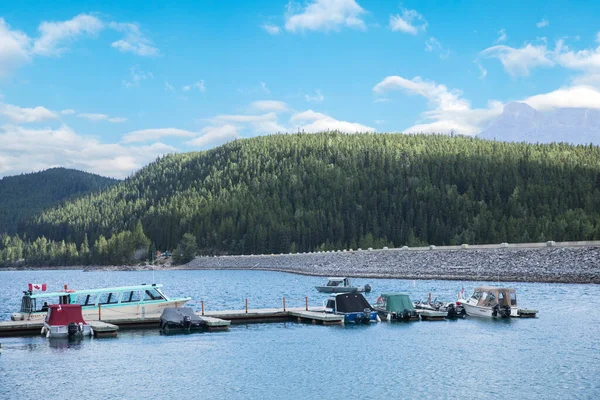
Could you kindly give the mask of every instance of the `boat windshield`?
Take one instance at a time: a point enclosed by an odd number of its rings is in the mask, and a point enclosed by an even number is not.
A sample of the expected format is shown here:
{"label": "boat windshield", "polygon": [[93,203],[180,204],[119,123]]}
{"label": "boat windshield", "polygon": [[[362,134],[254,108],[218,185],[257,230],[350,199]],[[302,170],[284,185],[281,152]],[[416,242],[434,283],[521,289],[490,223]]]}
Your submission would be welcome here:
{"label": "boat windshield", "polygon": [[155,300],[161,300],[164,298],[158,290],[153,288],[154,289],[149,289],[145,290],[144,295],[144,301]]}
{"label": "boat windshield", "polygon": [[327,284],[327,286],[338,286],[343,282],[340,280],[329,280]]}

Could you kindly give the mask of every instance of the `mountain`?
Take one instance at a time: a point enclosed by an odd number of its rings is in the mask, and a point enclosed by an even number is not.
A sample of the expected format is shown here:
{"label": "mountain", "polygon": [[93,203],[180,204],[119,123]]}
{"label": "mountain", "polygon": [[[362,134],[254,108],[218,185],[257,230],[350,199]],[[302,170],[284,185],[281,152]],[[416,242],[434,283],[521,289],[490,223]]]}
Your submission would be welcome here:
{"label": "mountain", "polygon": [[88,193],[93,191],[97,192],[114,184],[117,180],[72,169],[54,168],[39,172],[6,177],[0,179],[0,232],[15,233],[18,229],[18,225],[31,216],[38,214],[43,210],[49,207],[55,206],[60,202],[78,195]]}
{"label": "mountain", "polygon": [[513,102],[506,105],[502,114],[495,119],[489,126],[477,136],[483,139],[517,142],[543,143],[562,142],[576,144],[600,144],[600,109],[562,108],[552,112],[544,113],[538,111],[524,103]]}
{"label": "mountain", "polygon": [[[580,240],[600,239],[600,147],[494,142],[474,138],[439,135],[369,134],[328,133],[273,135],[235,141],[204,152],[172,154],[155,161],[129,178],[100,192],[88,194],[46,210],[28,222],[21,232],[31,239],[42,236],[55,241],[67,240],[88,249],[87,237],[92,256],[106,253],[107,241],[119,249],[119,233],[124,232],[123,240],[134,232],[142,239],[145,234],[158,250],[173,250],[186,232],[194,234],[201,254],[248,254],[409,245]],[[526,118],[518,109],[515,118]],[[537,114],[523,107],[522,113]]]}

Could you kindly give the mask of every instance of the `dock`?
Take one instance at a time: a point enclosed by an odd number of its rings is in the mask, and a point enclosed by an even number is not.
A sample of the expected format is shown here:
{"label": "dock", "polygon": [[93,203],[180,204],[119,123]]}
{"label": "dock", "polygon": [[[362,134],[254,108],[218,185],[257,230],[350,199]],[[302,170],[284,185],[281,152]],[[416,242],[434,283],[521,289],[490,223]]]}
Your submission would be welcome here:
{"label": "dock", "polygon": [[[325,313],[323,307],[302,307],[300,308],[274,308],[208,311],[195,313],[205,322],[207,331],[221,331],[229,329],[231,324],[240,324],[297,321],[325,325],[336,325],[343,324],[343,316]],[[126,329],[159,329],[160,317],[146,317],[144,318],[134,318],[110,319],[99,321],[88,321],[95,333],[99,337],[112,337],[117,336],[119,330]],[[0,337],[17,336],[30,336],[40,334],[43,324],[43,320],[31,321],[0,321]]]}

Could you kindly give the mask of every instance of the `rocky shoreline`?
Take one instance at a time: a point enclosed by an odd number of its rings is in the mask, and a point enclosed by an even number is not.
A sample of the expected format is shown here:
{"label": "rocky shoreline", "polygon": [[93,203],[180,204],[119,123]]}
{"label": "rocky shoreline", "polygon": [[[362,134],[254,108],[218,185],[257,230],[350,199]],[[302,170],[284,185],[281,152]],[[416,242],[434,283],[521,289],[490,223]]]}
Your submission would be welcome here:
{"label": "rocky shoreline", "polygon": [[242,256],[197,257],[189,263],[175,268],[180,269],[236,269],[277,271],[308,275],[327,276],[341,276],[373,278],[424,279],[502,281],[562,283],[600,283],[600,247],[557,247],[518,249],[513,248],[441,250],[413,250],[399,249],[276,255]]}

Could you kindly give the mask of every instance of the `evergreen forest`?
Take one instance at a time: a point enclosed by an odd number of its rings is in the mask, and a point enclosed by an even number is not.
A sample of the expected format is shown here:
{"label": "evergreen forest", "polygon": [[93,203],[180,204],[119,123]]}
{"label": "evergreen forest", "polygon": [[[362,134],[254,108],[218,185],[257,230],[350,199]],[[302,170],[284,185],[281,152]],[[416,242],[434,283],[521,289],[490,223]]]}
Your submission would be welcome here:
{"label": "evergreen forest", "polygon": [[207,151],[167,155],[150,164],[125,180],[48,208],[28,218],[19,228],[0,237],[0,260],[5,266],[19,262],[33,265],[100,264],[125,263],[149,257],[156,250],[194,249],[199,254],[267,254],[324,250],[410,246],[545,241],[600,240],[600,147],[590,145],[507,143],[460,136],[387,134],[349,134],[327,132],[316,134],[279,134],[234,141]]}

